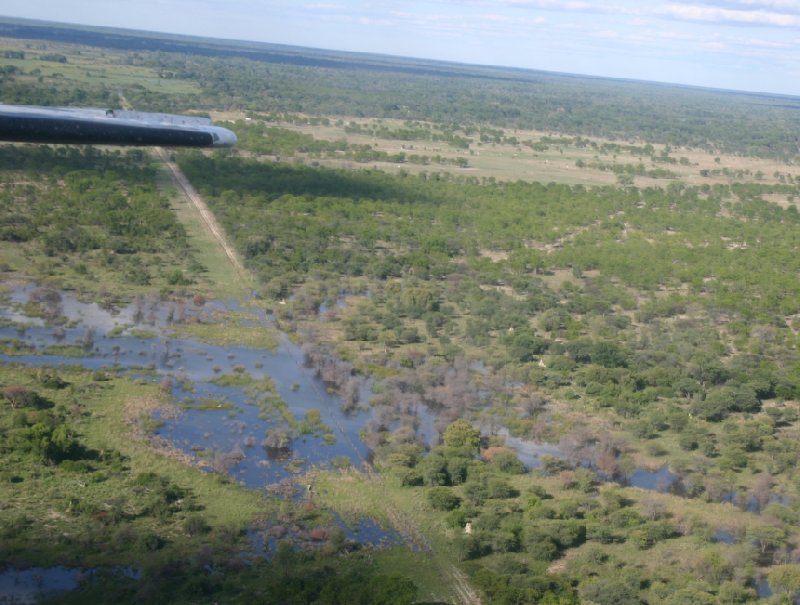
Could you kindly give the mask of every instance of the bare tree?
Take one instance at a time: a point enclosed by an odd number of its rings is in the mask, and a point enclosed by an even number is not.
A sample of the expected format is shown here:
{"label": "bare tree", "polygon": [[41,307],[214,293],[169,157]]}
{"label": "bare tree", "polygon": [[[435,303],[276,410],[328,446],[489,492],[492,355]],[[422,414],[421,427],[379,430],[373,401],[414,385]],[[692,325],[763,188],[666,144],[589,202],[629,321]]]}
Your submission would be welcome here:
{"label": "bare tree", "polygon": [[93,348],[94,344],[94,329],[90,327],[87,327],[84,332],[82,340],[82,345],[84,350],[89,351]]}
{"label": "bare tree", "polygon": [[285,428],[272,428],[267,431],[266,437],[262,443],[263,447],[274,450],[282,450],[290,448],[293,440],[293,438],[290,430]]}

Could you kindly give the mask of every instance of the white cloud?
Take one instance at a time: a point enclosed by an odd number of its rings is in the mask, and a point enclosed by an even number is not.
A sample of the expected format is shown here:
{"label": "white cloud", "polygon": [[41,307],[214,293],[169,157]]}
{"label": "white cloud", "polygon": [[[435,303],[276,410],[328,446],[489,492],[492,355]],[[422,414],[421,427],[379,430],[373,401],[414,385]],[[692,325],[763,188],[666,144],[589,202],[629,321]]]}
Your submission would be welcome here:
{"label": "white cloud", "polygon": [[759,25],[781,27],[795,27],[800,26],[800,16],[763,10],[736,10],[711,6],[684,4],[669,4],[660,9],[659,13],[672,18],[689,21],[719,23],[724,23],[744,25]]}
{"label": "white cloud", "polygon": [[726,7],[740,7],[769,9],[778,12],[800,12],[800,0],[708,0],[708,4]]}
{"label": "white cloud", "polygon": [[609,12],[608,8],[599,7],[595,4],[579,1],[545,0],[505,0],[505,3],[511,6],[536,8],[549,10],[568,11],[591,12]]}
{"label": "white cloud", "polygon": [[608,4],[604,5],[580,0],[447,0],[431,0],[437,3],[458,6],[494,9],[514,8],[525,9],[536,9],[561,12],[608,13],[618,13],[623,11],[622,7]]}

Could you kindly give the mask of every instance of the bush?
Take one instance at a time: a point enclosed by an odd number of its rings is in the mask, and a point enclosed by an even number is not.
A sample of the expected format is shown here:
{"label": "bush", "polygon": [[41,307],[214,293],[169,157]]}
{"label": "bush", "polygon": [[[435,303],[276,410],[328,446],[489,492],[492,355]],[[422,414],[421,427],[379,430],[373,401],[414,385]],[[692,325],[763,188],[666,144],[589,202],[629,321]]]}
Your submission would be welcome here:
{"label": "bush", "polygon": [[201,515],[194,514],[196,515],[191,515],[186,518],[183,525],[184,529],[189,536],[193,536],[205,533],[210,529],[204,517]]}
{"label": "bush", "polygon": [[511,474],[521,474],[525,472],[525,467],[514,452],[499,452],[493,456],[491,462],[500,472]]}
{"label": "bush", "polygon": [[538,533],[526,535],[525,551],[535,560],[540,561],[553,561],[558,555],[558,547],[551,539]]}
{"label": "bush", "polygon": [[458,508],[450,511],[446,517],[446,522],[448,526],[452,528],[457,529],[465,527],[468,520],[468,516],[466,511],[462,509]]}
{"label": "bush", "polygon": [[458,448],[462,447],[477,451],[480,445],[480,431],[476,430],[467,420],[459,419],[450,424],[446,429],[443,436],[444,443],[449,447],[454,447]]}
{"label": "bush", "polygon": [[163,539],[159,536],[157,534],[148,532],[139,537],[139,542],[144,549],[148,551],[155,551],[163,548],[165,543]]}
{"label": "bush", "polygon": [[401,486],[419,486],[423,484],[423,477],[417,470],[413,469],[409,469],[401,475]]}
{"label": "bush", "polygon": [[423,479],[424,484],[430,486],[436,486],[447,485],[449,482],[449,476],[447,470],[447,460],[439,454],[430,454],[420,462],[417,468]]}
{"label": "bush", "polygon": [[496,478],[490,478],[487,483],[487,487],[488,497],[494,499],[503,499],[515,497],[519,495],[519,493],[508,481],[503,478],[498,477]]}
{"label": "bush", "polygon": [[581,594],[582,597],[598,605],[640,605],[642,602],[638,594],[638,589],[634,586],[618,577],[609,577],[605,578],[598,578],[582,587]]}
{"label": "bush", "polygon": [[451,489],[444,487],[432,487],[427,493],[427,497],[429,502],[434,509],[444,511],[449,511],[454,509],[459,506],[461,499],[453,493]]}

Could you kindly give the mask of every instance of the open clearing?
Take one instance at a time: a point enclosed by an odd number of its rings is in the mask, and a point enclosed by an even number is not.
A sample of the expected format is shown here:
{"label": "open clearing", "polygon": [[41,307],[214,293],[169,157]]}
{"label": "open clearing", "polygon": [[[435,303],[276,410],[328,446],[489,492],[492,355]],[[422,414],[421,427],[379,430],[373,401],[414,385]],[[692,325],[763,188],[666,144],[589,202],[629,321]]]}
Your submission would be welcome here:
{"label": "open clearing", "polygon": [[[652,157],[633,153],[627,148],[647,145],[642,141],[619,141],[590,137],[580,137],[580,143],[573,137],[537,131],[508,129],[502,131],[506,138],[516,137],[518,144],[472,142],[469,149],[459,149],[443,141],[386,139],[362,133],[347,132],[346,126],[354,124],[362,128],[386,128],[394,132],[409,125],[401,120],[342,117],[334,123],[312,125],[298,124],[291,120],[269,121],[269,125],[296,131],[324,141],[344,141],[352,145],[369,145],[372,149],[390,154],[404,153],[430,157],[439,156],[449,161],[465,157],[469,166],[464,168],[445,163],[417,164],[409,162],[373,162],[359,163],[351,160],[297,155],[303,162],[338,168],[376,167],[389,172],[405,171],[414,174],[424,172],[446,172],[461,176],[513,181],[517,180],[590,185],[610,185],[619,181],[614,169],[621,170],[623,166],[649,172],[661,170],[669,171],[670,177],[659,178],[635,174],[632,184],[639,187],[664,186],[677,181],[692,185],[729,184],[739,182],[781,183],[800,177],[800,168],[777,160],[729,155],[699,149],[653,144]],[[236,112],[219,112],[211,114],[219,121],[243,119],[245,114]],[[414,122],[432,128],[433,124]],[[528,145],[529,141],[540,150]]]}

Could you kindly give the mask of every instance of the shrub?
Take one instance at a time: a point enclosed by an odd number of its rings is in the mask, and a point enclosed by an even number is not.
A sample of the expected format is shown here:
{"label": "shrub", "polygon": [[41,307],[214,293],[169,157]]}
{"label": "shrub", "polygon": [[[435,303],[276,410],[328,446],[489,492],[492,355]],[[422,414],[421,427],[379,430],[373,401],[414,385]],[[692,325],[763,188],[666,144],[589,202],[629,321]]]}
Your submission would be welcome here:
{"label": "shrub", "polygon": [[453,493],[451,489],[444,487],[433,487],[428,491],[427,496],[429,502],[433,508],[437,510],[448,511],[452,510],[459,506],[461,499]]}
{"label": "shrub", "polygon": [[521,474],[525,472],[525,467],[514,452],[498,452],[491,458],[491,464],[503,473],[514,474]]}
{"label": "shrub", "polygon": [[184,529],[189,536],[193,536],[205,533],[210,529],[204,517],[201,515],[194,514],[194,515],[187,516],[183,524]]}

